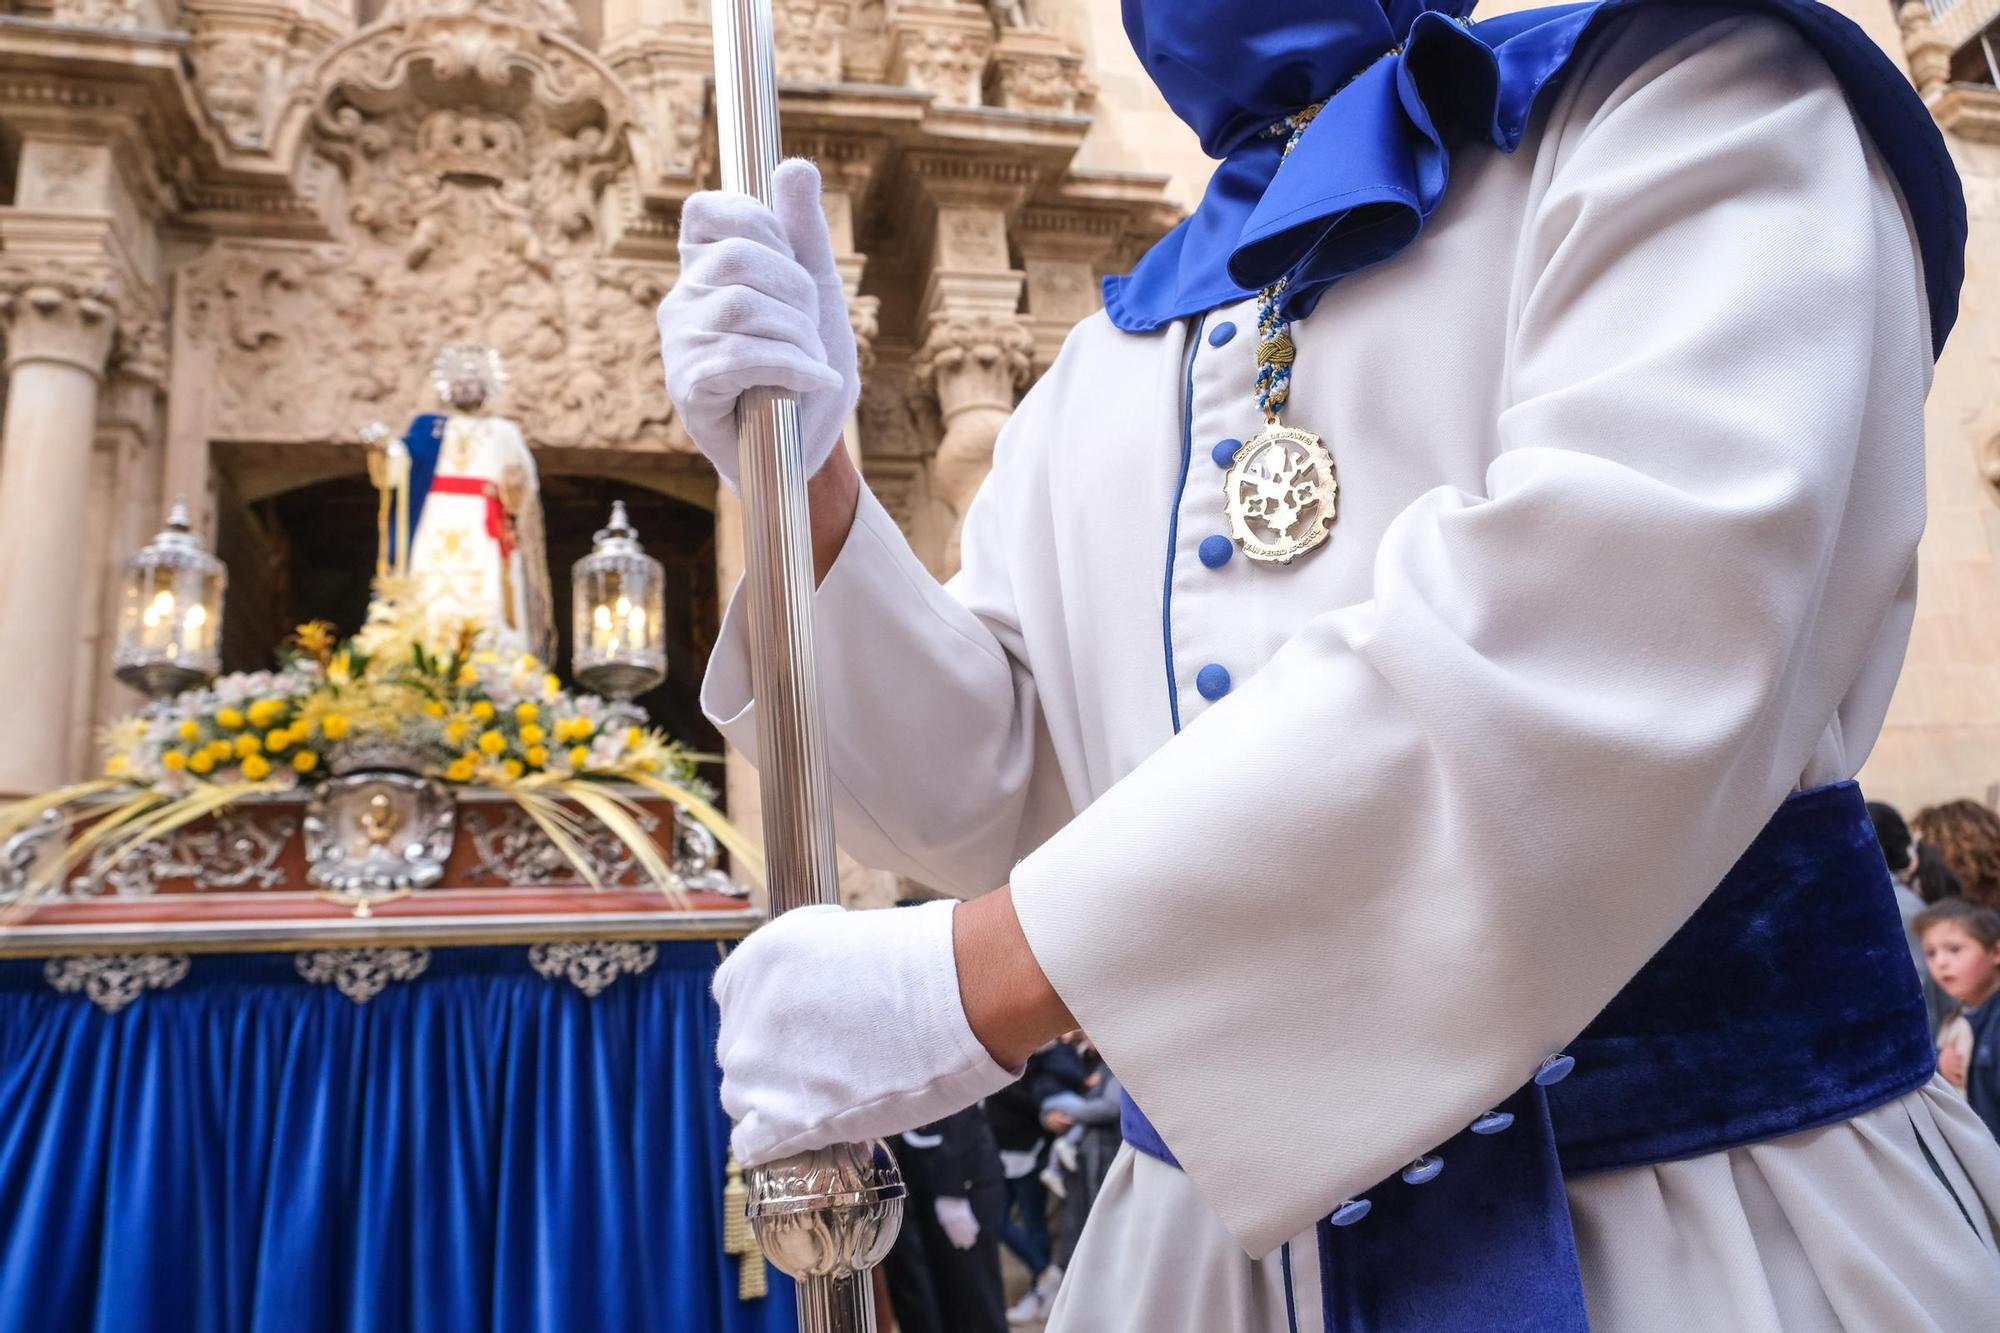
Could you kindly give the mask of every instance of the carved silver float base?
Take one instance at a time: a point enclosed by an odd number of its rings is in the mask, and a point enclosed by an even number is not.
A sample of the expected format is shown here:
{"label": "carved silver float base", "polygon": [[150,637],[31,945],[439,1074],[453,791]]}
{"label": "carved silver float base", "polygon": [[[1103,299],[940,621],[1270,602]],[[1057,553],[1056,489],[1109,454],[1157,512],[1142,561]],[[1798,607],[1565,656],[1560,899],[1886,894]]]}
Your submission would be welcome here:
{"label": "carved silver float base", "polygon": [[427,969],[431,957],[427,949],[394,947],[374,949],[340,949],[299,952],[294,958],[296,969],[303,980],[316,984],[331,984],[355,1004],[363,1004],[382,992],[392,982],[413,980]]}
{"label": "carved silver float base", "polygon": [[191,962],[187,954],[121,954],[81,955],[49,959],[44,965],[44,976],[55,990],[62,993],[81,992],[107,1014],[115,1014],[132,1003],[144,990],[170,988],[186,976]]}

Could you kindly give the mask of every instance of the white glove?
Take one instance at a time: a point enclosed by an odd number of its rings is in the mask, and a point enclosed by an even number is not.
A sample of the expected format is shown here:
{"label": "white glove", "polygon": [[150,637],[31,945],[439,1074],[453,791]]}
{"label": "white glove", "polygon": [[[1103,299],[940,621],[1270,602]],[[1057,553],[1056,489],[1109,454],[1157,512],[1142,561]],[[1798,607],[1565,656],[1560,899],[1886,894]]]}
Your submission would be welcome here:
{"label": "white glove", "polygon": [[943,1118],[1016,1080],[994,1061],[969,1027],[959,994],[952,936],[952,901],[915,907],[851,912],[833,905],[794,909],[754,932],[716,971],[712,989],[722,1012],[718,1044],[723,1108],[736,1123],[730,1142],[738,1161],[749,1167],[829,1144],[890,1136]]}
{"label": "white glove", "polygon": [[756,387],[789,391],[798,399],[801,445],[808,476],[817,471],[838,440],[860,392],[856,348],[825,217],[819,204],[820,177],[812,162],[791,158],[778,166],[772,180],[772,205],[768,208],[745,194],[698,192],[683,205],[679,246],[682,267],[657,314],[667,391],[692,440],[734,490],[740,476],[734,409],[741,394]]}
{"label": "white glove", "polygon": [[980,1233],[980,1227],[969,1200],[965,1198],[938,1197],[934,1204],[936,1216],[950,1243],[958,1250],[968,1250],[975,1244]]}

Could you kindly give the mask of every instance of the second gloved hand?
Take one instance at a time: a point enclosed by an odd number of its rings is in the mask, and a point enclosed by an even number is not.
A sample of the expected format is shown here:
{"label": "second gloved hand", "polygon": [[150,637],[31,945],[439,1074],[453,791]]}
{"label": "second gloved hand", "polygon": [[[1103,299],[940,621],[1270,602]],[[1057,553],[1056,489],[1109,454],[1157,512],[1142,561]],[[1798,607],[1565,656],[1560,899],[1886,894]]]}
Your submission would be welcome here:
{"label": "second gloved hand", "polygon": [[740,465],[734,413],[738,399],[752,388],[788,391],[797,398],[802,452],[808,476],[817,471],[837,442],[859,395],[857,352],[820,196],[820,176],[811,162],[794,158],[779,165],[772,178],[770,208],[743,194],[707,191],[690,197],[683,206],[680,237],[681,273],[657,314],[667,390],[684,428],[732,489],[739,485]]}
{"label": "second gloved hand", "polygon": [[969,1198],[942,1196],[935,1199],[934,1210],[939,1223],[953,1247],[959,1250],[969,1250],[977,1241],[981,1229]]}
{"label": "second gloved hand", "polygon": [[835,906],[808,907],[787,913],[753,933],[718,969],[712,987],[721,1012],[718,1052],[723,1107],[735,1122],[731,1143],[738,1160],[749,1167],[825,1145],[888,1136],[941,1119],[1010,1083],[1016,1076],[996,1064],[972,1031],[960,1000],[952,934],[953,902],[935,902],[916,907],[851,912]]}

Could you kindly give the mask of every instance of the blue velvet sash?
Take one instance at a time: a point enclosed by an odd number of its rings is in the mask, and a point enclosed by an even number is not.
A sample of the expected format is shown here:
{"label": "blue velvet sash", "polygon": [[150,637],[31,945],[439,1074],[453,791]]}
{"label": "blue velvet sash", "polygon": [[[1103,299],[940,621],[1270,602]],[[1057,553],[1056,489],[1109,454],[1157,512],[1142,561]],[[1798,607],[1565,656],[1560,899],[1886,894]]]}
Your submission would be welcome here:
{"label": "blue velvet sash", "polygon": [[[1498,1333],[1502,1330],[1579,1331],[1588,1328],[1563,1177],[1714,1153],[1848,1119],[1920,1087],[1936,1069],[1922,999],[1884,863],[1857,785],[1846,781],[1790,797],[1708,899],[1567,1050],[1574,1073],[1557,1064],[1496,1108],[1512,1119],[1486,1118],[1432,1153],[1446,1165],[1425,1183],[1383,1182],[1362,1196],[1368,1208],[1347,1207],[1317,1227],[1327,1332]],[[1133,1148],[1172,1164],[1165,1143],[1128,1096],[1122,1126]]]}

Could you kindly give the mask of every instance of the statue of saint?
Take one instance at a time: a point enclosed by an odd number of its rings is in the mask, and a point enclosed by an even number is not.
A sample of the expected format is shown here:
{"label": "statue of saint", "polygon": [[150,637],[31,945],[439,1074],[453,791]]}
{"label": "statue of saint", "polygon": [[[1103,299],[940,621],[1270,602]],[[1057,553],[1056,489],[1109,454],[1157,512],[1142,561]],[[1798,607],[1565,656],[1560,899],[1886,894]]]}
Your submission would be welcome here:
{"label": "statue of saint", "polygon": [[491,412],[507,380],[497,351],[482,344],[456,344],[443,349],[435,361],[433,383],[449,410],[416,416],[406,434],[408,515],[397,527],[412,533],[406,572],[431,624],[446,637],[467,625],[481,630],[485,645],[502,652],[527,652],[550,662],[554,649],[552,603],[536,464],[515,422]]}

